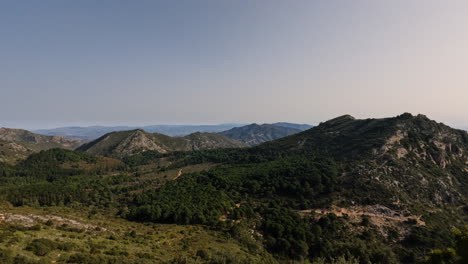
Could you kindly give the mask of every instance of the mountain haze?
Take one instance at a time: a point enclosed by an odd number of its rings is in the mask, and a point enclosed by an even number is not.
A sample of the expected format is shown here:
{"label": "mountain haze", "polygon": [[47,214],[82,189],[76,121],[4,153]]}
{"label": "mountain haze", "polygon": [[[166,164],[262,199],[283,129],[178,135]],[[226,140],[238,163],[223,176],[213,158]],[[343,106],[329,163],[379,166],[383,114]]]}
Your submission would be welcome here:
{"label": "mountain haze", "polygon": [[272,125],[284,127],[287,127],[297,129],[303,131],[311,128],[314,126],[307,124],[300,124],[284,122],[278,122],[276,123],[272,123]]}
{"label": "mountain haze", "polygon": [[[98,138],[110,132],[131,130],[138,129],[142,129],[147,132],[152,133],[158,133],[173,136],[185,136],[196,132],[213,133],[218,133],[237,127],[243,126],[246,124],[234,124],[226,123],[228,124],[210,125],[160,125],[138,126],[95,126],[81,127],[77,126],[71,127],[63,127],[48,129],[42,129],[34,130],[33,132],[45,135],[56,136],[62,136],[66,138],[86,141],[90,141]],[[308,129],[313,126],[302,124],[298,124],[283,122],[271,124],[276,126],[292,128],[303,130]]]}
{"label": "mountain haze", "polygon": [[43,129],[35,130],[34,132],[46,135],[58,136],[62,136],[66,138],[88,141],[94,140],[110,132],[131,130],[138,129],[142,129],[150,133],[159,133],[171,136],[185,136],[197,132],[203,132],[214,133],[224,131],[238,126],[242,126],[242,124],[221,124],[219,125],[160,125],[138,126],[100,126],[78,127],[64,127],[49,129]]}
{"label": "mountain haze", "polygon": [[271,124],[264,124],[260,125],[256,124],[251,124],[246,126],[233,128],[229,130],[218,133],[225,136],[245,143],[250,146],[254,146],[265,142],[270,141],[301,132],[302,130],[286,126],[282,126]]}

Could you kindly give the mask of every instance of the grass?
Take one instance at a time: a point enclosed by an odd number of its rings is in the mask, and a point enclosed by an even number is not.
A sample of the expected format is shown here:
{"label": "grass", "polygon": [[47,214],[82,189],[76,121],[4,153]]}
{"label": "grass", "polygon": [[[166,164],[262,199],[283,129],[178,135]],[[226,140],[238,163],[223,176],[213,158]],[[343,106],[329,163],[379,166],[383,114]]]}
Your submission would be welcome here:
{"label": "grass", "polygon": [[[175,259],[185,258],[202,261],[200,255],[206,257],[218,255],[227,255],[251,263],[258,263],[267,256],[265,252],[250,252],[242,247],[237,241],[217,231],[211,230],[203,226],[142,223],[130,222],[102,212],[96,213],[93,209],[85,210],[79,210],[63,207],[49,207],[38,209],[27,207],[18,207],[14,208],[0,207],[0,213],[10,215],[30,217],[42,217],[41,219],[33,222],[22,220],[0,224],[0,249],[8,249],[15,255],[20,255],[32,260],[41,260],[47,263],[66,263],[73,254],[89,254],[111,259],[118,259],[124,261],[123,263],[162,263]],[[46,239],[62,245],[69,245],[68,250],[53,249],[44,256],[37,256],[25,248],[35,239]],[[73,220],[80,224],[73,225],[50,216],[60,217],[66,220]],[[43,221],[50,218],[50,221]]]}

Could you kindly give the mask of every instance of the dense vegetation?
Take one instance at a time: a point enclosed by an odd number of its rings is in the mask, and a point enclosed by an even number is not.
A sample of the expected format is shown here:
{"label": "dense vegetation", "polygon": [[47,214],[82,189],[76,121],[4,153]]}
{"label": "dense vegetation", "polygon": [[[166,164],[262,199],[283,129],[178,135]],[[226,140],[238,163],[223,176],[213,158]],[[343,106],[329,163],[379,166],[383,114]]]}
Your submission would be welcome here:
{"label": "dense vegetation", "polygon": [[[253,263],[272,255],[280,262],[331,263],[338,261],[354,263],[461,263],[465,260],[466,232],[463,228],[454,233],[449,232],[452,227],[462,227],[466,222],[468,214],[465,204],[468,183],[463,156],[468,140],[464,134],[420,117],[415,118],[403,115],[393,119],[371,120],[355,120],[347,116],[336,119],[294,136],[253,148],[203,150],[163,154],[156,151],[148,151],[125,157],[120,160],[91,155],[86,153],[55,149],[34,154],[25,160],[14,165],[0,163],[0,198],[9,205],[38,208],[73,208],[77,210],[87,210],[89,220],[99,213],[117,216],[127,220],[128,225],[177,224],[184,226],[201,226],[242,248],[245,257],[220,255],[211,250],[198,250],[181,258],[160,258],[172,263],[242,263],[247,258]],[[66,252],[68,263],[119,263],[119,257],[139,259],[138,253],[125,255],[124,251],[107,249],[98,254],[87,247],[83,252],[68,251],[74,245],[34,236],[22,249],[36,256],[47,257],[53,252]],[[13,252],[0,251],[5,263],[21,262]],[[405,134],[397,139],[395,145],[389,146],[388,137]],[[137,241],[139,236],[137,231],[129,231],[128,236]],[[435,138],[452,132],[448,138]],[[188,243],[181,248],[192,249]],[[398,132],[403,126],[407,132]],[[345,207],[350,211],[339,211]]]}

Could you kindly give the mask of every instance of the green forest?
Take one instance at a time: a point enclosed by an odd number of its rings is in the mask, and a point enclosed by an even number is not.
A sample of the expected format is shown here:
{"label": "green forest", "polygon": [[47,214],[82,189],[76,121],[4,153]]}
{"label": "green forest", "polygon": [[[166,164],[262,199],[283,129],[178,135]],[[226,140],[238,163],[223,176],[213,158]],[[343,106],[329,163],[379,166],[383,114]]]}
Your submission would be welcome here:
{"label": "green forest", "polygon": [[[466,230],[451,231],[449,226],[441,230],[436,226],[419,226],[410,221],[402,223],[409,232],[402,237],[397,230],[389,227],[383,232],[363,215],[359,221],[351,221],[349,215],[323,214],[301,214],[302,210],[313,208],[328,208],[339,200],[340,194],[345,187],[340,176],[347,165],[343,162],[310,153],[284,153],[273,150],[240,149],[185,152],[178,152],[164,155],[156,152],[146,152],[110,162],[104,158],[84,153],[58,149],[54,149],[34,154],[16,165],[0,164],[0,197],[12,206],[37,208],[51,207],[89,208],[115,215],[130,222],[202,226],[235,240],[248,252],[255,255],[264,250],[280,262],[294,261],[298,263],[338,263],[342,261],[349,263],[465,263]],[[206,163],[217,164],[210,169],[186,173],[174,180],[159,178],[141,178],[150,171],[161,173]],[[57,250],[73,246],[45,240],[35,239],[24,249],[46,256],[48,251]],[[5,249],[2,253],[3,263],[29,263],[24,257],[14,256]],[[78,256],[70,255],[69,263],[74,263],[73,258],[89,258],[86,263],[106,263],[95,251],[95,255]],[[175,263],[189,263],[190,258],[183,260],[174,258]],[[201,258],[195,254],[193,260]],[[200,256],[208,253],[199,252]]]}

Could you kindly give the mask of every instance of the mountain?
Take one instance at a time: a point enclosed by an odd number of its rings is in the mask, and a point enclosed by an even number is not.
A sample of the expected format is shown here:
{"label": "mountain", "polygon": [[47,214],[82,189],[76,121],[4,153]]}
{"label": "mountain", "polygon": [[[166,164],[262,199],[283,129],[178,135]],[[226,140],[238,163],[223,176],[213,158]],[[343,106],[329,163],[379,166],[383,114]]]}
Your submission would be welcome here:
{"label": "mountain", "polygon": [[218,125],[161,125],[139,126],[100,126],[78,127],[65,127],[50,129],[41,129],[33,131],[40,134],[55,136],[62,136],[66,138],[86,141],[90,141],[98,138],[110,132],[141,129],[151,133],[159,133],[171,136],[183,136],[198,132],[205,132],[214,133],[224,131],[238,126],[242,126],[242,124],[222,124]]}
{"label": "mountain", "polygon": [[[237,127],[243,126],[246,124],[221,124],[217,125],[161,125],[139,126],[100,126],[78,127],[79,126],[71,127],[64,127],[49,129],[44,129],[34,130],[33,132],[40,134],[52,136],[62,136],[66,138],[84,141],[92,141],[110,132],[131,130],[138,129],[142,129],[150,133],[159,133],[171,136],[185,136],[196,132],[213,133],[217,133]],[[302,131],[311,128],[312,126],[304,124],[298,124],[281,122],[272,124],[273,125],[283,127],[298,129]]]}
{"label": "mountain", "polygon": [[0,140],[0,162],[13,163],[18,160],[23,159],[34,152],[34,151],[19,144],[18,143]]}
{"label": "mountain", "polygon": [[155,133],[148,133],[141,129],[122,131],[109,133],[93,141],[81,146],[77,150],[99,155],[120,157],[134,154],[150,150],[157,151],[161,153],[165,153],[175,151],[184,151],[204,149],[223,148],[232,148],[245,147],[246,145],[238,141],[217,134],[205,133],[194,133],[184,137],[171,137],[163,134]]}
{"label": "mountain", "polygon": [[262,143],[280,138],[297,133],[303,131],[295,128],[270,124],[264,124],[260,125],[256,124],[251,124],[246,126],[233,128],[229,130],[218,133],[229,138],[237,140],[245,143],[250,146],[258,145]]}
{"label": "mountain", "polygon": [[75,140],[67,139],[57,136],[48,136],[36,134],[26,130],[6,128],[0,128],[0,161],[14,162],[16,160],[24,158],[30,154],[38,151],[56,148],[74,149],[82,144],[82,142]]}
{"label": "mountain", "polygon": [[61,136],[65,138],[78,140],[87,141],[93,140],[100,137],[105,134],[115,131],[119,131],[135,129],[137,128],[126,126],[114,126],[110,127],[102,126],[98,126],[80,127],[76,126],[74,127],[64,127],[49,129],[43,129],[33,130],[33,132],[45,135],[54,136]]}
{"label": "mountain", "polygon": [[[60,254],[60,261],[74,263],[234,263],[441,263],[440,257],[460,260],[443,263],[467,263],[466,250],[468,229],[462,229],[468,222],[468,136],[466,131],[454,129],[423,116],[405,113],[397,117],[359,120],[347,115],[324,122],[308,130],[248,148],[208,149],[227,139],[220,135],[197,133],[181,138],[176,138],[135,130],[110,133],[86,145],[89,153],[56,149],[39,152],[14,165],[0,164],[1,185],[0,200],[6,204],[0,213],[0,229],[8,239],[0,243],[0,253],[12,264],[15,256],[10,250],[12,240],[19,244],[14,253],[29,259],[33,257],[47,263]],[[121,159],[97,157],[93,153],[119,156],[138,153]],[[56,243],[65,237],[69,243],[66,247]],[[436,259],[432,262],[423,261],[429,255]],[[146,150],[151,150],[167,153],[160,155]],[[196,151],[170,152],[175,149]],[[119,241],[127,241],[124,248]],[[70,236],[70,232],[80,233]]]}
{"label": "mountain", "polygon": [[242,126],[245,124],[221,124],[217,125],[159,125],[145,126],[141,128],[147,132],[154,133],[159,133],[171,136],[185,136],[194,133],[198,132],[207,133],[215,133],[227,130],[236,127]]}
{"label": "mountain", "polygon": [[360,120],[346,115],[324,122],[308,130],[250,148],[188,153],[172,164],[223,164],[204,173],[182,177],[175,183],[166,185],[138,196],[138,201],[130,211],[128,219],[139,221],[216,224],[218,218],[228,221],[228,225],[237,222],[243,223],[250,234],[257,234],[267,251],[277,256],[285,256],[291,259],[307,259],[313,263],[318,256],[338,257],[349,254],[358,259],[355,263],[418,263],[435,248],[446,248],[453,244],[451,228],[461,228],[468,223],[468,132],[451,128],[421,115],[414,116],[406,113],[399,116],[390,118]]}
{"label": "mountain", "polygon": [[468,200],[468,135],[466,131],[451,128],[441,123],[436,122],[423,115],[414,116],[408,113],[399,116],[390,118],[358,120],[349,115],[341,116],[323,123],[309,130],[259,146],[263,150],[294,153],[307,153],[331,157],[343,164],[346,168],[341,179],[344,185],[353,188],[343,189],[349,200],[358,201],[365,203],[382,203],[389,206],[396,203],[414,208],[418,206],[431,206],[447,204],[462,204]]}
{"label": "mountain", "polygon": [[291,128],[297,129],[303,131],[309,129],[313,127],[312,125],[304,124],[299,124],[284,122],[279,122],[275,123],[272,123],[272,125]]}

